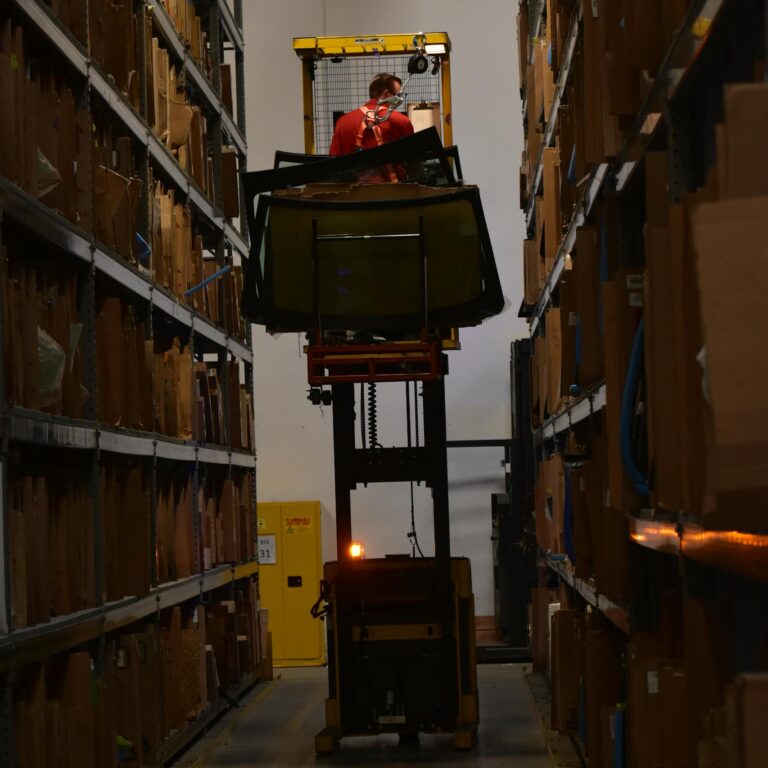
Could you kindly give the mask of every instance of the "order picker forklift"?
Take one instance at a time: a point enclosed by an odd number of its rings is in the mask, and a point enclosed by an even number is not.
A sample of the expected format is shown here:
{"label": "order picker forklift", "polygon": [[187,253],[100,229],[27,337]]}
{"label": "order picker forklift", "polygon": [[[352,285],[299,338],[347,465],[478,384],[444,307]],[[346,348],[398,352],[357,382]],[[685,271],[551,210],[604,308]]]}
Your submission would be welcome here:
{"label": "order picker forklift", "polygon": [[[478,722],[473,599],[469,560],[451,556],[446,442],[445,379],[449,369],[445,350],[458,348],[458,328],[479,323],[503,309],[503,298],[477,188],[460,184],[455,175],[457,152],[444,149],[434,126],[405,139],[335,159],[292,155],[278,152],[274,169],[243,175],[252,245],[242,301],[245,317],[274,331],[297,331],[305,334],[311,401],[333,407],[337,561],[326,563],[314,615],[326,619],[329,684],[325,727],[314,739],[317,753],[333,752],[343,737],[393,732],[408,740],[422,733],[452,733],[455,748],[474,746]],[[396,556],[365,558],[353,538],[351,491],[363,483],[425,482],[432,492],[434,528],[434,557]],[[421,386],[424,443],[385,448],[375,439],[356,445],[363,395],[356,406],[355,389],[404,382],[407,393]],[[374,172],[395,165],[407,173],[402,183],[359,183]],[[366,418],[376,420],[376,410],[369,407]]]}

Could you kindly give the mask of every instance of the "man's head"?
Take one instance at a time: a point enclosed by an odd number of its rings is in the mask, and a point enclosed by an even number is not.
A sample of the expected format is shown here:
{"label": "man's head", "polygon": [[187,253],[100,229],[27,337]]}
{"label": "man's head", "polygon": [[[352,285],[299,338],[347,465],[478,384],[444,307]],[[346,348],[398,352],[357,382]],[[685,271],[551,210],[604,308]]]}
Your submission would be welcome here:
{"label": "man's head", "polygon": [[381,73],[376,75],[369,85],[369,97],[372,99],[383,99],[393,95],[397,95],[401,91],[402,81],[399,77],[389,73]]}

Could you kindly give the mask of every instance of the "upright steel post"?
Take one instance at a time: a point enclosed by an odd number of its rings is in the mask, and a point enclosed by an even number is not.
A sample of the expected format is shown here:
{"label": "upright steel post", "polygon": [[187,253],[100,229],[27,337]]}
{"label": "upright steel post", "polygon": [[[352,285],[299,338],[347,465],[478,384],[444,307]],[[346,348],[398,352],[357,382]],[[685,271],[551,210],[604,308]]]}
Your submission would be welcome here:
{"label": "upright steel post", "polygon": [[354,431],[355,418],[354,405],[354,386],[350,383],[332,384],[333,410],[333,430],[337,547],[337,558],[340,564],[348,557],[349,546],[352,540],[351,507],[351,499],[350,494],[355,484],[353,467],[354,463],[355,440]]}

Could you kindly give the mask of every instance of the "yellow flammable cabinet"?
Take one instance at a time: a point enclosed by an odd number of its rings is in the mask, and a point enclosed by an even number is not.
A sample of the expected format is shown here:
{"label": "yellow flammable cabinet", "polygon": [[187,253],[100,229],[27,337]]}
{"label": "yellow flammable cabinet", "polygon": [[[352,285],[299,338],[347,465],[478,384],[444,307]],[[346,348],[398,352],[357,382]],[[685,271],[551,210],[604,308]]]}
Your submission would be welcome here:
{"label": "yellow flammable cabinet", "polygon": [[322,623],[312,619],[311,608],[317,597],[318,586],[322,575],[321,532],[321,504],[316,501],[299,502],[271,502],[258,504],[258,537],[260,569],[259,577],[261,605],[269,611],[270,628],[272,633],[274,666],[318,666],[325,663]]}

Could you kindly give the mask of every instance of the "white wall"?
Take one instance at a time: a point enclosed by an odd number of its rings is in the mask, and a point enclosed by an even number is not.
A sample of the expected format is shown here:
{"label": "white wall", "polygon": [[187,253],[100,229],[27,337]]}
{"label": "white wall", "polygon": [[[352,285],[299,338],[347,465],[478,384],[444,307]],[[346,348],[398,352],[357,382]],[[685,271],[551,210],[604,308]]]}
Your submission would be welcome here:
{"label": "white wall", "polygon": [[[508,309],[482,326],[461,331],[462,351],[449,354],[451,371],[446,381],[449,439],[508,438],[510,431],[509,384],[509,341],[526,333],[524,322],[515,316],[522,299],[522,245],[524,227],[518,199],[518,171],[523,142],[517,70],[515,4],[512,0],[392,0],[385,2],[346,0],[245,0],[246,79],[249,169],[269,167],[276,148],[303,152],[303,133],[300,65],[292,50],[292,37],[428,31],[447,31],[452,41],[451,68],[455,143],[459,146],[465,177],[479,185]],[[306,400],[306,366],[296,334],[272,339],[258,327],[255,331],[255,406],[258,458],[258,491],[260,500],[320,499],[333,515],[334,501],[331,412],[311,406]],[[493,614],[490,526],[490,493],[503,490],[502,453],[493,449],[450,449],[449,466],[453,554],[471,557],[478,615]],[[408,485],[364,488],[353,493],[353,529],[372,556],[409,551],[410,503]],[[380,439],[389,446],[405,432],[401,385],[397,385],[396,394],[380,391]],[[431,499],[423,487],[415,489],[417,529],[424,554],[432,550]],[[336,555],[331,517],[326,526],[326,558]]]}

